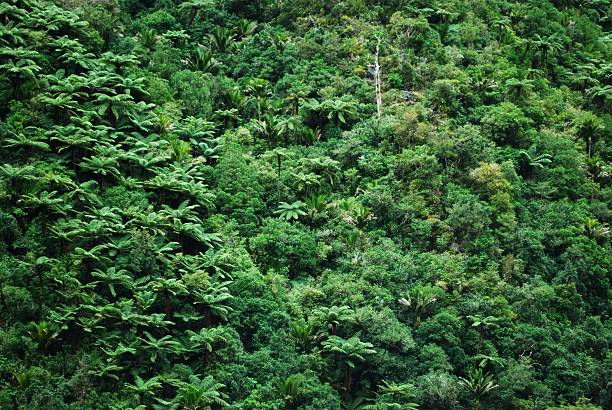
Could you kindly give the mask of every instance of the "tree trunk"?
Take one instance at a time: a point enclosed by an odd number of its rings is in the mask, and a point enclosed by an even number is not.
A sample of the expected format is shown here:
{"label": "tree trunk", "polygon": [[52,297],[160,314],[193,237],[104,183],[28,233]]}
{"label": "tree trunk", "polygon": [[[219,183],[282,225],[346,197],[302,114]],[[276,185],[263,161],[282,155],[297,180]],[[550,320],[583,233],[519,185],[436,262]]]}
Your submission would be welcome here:
{"label": "tree trunk", "polygon": [[3,283],[0,283],[0,305],[5,309],[3,310],[8,312],[8,307],[6,304],[5,295],[4,297],[3,288]]}
{"label": "tree trunk", "polygon": [[196,8],[195,7],[189,19],[187,26],[190,28],[198,12],[198,9]]}
{"label": "tree trunk", "polygon": [[42,272],[40,268],[37,268],[38,279],[39,283],[38,302],[38,313],[39,317],[42,317],[42,308],[43,288],[43,281]]}
{"label": "tree trunk", "polygon": [[347,364],[345,364],[346,368],[345,373],[345,379],[344,384],[345,396],[347,399],[349,395],[352,382],[352,374],[350,366]]}
{"label": "tree trunk", "polygon": [[169,294],[166,290],[164,293],[164,311],[166,314],[166,319],[170,320],[172,315],[172,310],[171,299]]}
{"label": "tree trunk", "polygon": [[374,65],[374,73],[373,71],[374,76],[376,96],[377,118],[380,119],[382,110],[382,103],[381,80],[381,68],[379,62],[379,48],[382,39],[378,38],[378,42],[376,48],[375,58]]}
{"label": "tree trunk", "polygon": [[413,326],[414,329],[418,328],[420,326],[421,320],[420,314],[416,314],[416,318],[414,323]]}

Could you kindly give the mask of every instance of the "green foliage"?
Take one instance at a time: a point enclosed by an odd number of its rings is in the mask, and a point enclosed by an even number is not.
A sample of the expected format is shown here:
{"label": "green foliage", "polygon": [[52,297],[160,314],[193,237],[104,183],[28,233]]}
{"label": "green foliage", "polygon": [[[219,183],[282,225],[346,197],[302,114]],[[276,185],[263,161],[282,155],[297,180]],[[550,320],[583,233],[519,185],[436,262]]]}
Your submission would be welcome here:
{"label": "green foliage", "polygon": [[301,409],[611,409],[610,236],[611,114],[609,3],[602,1],[443,2],[353,1],[102,1],[6,0],[0,10],[0,409]]}
{"label": "green foliage", "polygon": [[274,212],[280,216],[280,217],[285,219],[289,221],[293,219],[298,220],[302,216],[306,215],[304,209],[306,205],[303,201],[297,201],[295,203],[289,204],[285,202],[281,202],[278,210]]}
{"label": "green foliage", "polygon": [[483,396],[495,389],[499,385],[494,384],[492,375],[488,373],[483,373],[483,369],[474,369],[469,373],[467,378],[460,378],[460,383],[473,397],[476,404],[476,408],[480,409],[480,402]]}

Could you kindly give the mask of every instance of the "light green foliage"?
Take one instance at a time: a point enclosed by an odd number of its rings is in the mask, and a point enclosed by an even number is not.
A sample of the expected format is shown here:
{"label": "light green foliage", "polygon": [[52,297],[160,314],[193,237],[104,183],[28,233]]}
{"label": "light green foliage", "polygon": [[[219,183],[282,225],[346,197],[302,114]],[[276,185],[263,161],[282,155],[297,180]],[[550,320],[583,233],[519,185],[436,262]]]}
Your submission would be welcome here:
{"label": "light green foliage", "polygon": [[274,212],[280,216],[280,217],[285,219],[289,221],[293,219],[297,220],[302,216],[306,215],[304,209],[307,205],[301,201],[297,201],[290,204],[285,202],[281,202],[278,210]]}

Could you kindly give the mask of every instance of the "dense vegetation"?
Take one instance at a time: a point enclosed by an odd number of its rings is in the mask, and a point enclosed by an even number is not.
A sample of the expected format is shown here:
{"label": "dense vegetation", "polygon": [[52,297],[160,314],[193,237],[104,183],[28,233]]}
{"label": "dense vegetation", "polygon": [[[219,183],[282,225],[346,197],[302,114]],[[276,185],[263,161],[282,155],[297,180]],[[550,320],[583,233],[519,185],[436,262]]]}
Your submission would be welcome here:
{"label": "dense vegetation", "polygon": [[438,0],[334,1],[147,0],[6,0],[0,6],[0,408],[5,409],[487,409],[612,409],[611,247],[608,222],[611,216],[612,50],[610,30],[612,7],[607,0]]}

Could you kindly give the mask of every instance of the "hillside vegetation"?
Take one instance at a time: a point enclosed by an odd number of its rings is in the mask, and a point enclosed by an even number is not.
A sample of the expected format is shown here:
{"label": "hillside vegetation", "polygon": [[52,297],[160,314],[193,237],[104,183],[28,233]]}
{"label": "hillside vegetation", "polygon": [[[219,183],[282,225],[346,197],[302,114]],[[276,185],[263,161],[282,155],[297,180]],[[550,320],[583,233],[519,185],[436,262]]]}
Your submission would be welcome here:
{"label": "hillside vegetation", "polygon": [[98,0],[4,0],[0,5],[0,409],[378,410],[447,409],[595,410],[612,408],[611,246],[612,6],[608,0],[382,0],[251,0]]}

